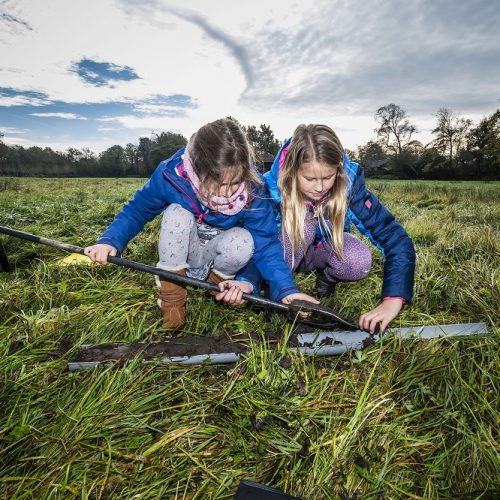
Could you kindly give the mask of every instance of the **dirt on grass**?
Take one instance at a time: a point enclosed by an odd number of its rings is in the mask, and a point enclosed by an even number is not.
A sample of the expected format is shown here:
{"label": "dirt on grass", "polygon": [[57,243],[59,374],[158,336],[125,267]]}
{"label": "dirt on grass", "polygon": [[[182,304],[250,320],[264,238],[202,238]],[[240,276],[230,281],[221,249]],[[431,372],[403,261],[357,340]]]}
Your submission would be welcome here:
{"label": "dirt on grass", "polygon": [[79,350],[73,358],[71,362],[87,362],[94,361],[99,362],[115,360],[125,360],[132,359],[140,355],[144,359],[150,359],[162,357],[186,357],[205,354],[228,353],[241,353],[246,351],[246,347],[243,343],[233,342],[227,337],[223,336],[216,337],[184,336],[183,337],[175,338],[169,340],[146,343],[141,342],[133,343],[109,343],[86,347]]}
{"label": "dirt on grass", "polygon": [[[126,361],[139,356],[146,360],[165,357],[171,358],[182,357],[189,357],[199,355],[230,353],[240,354],[246,351],[249,342],[262,342],[262,337],[253,333],[238,335],[239,340],[232,340],[229,335],[209,336],[189,335],[185,336],[173,337],[167,340],[150,342],[122,343],[106,343],[83,347],[72,357],[71,362],[87,362]],[[303,333],[313,333],[310,328],[300,325],[295,329],[294,334],[290,336],[287,342],[288,346],[292,348],[300,346],[296,334]],[[268,348],[273,348],[282,338],[282,332],[269,331],[265,332],[265,342]],[[331,337],[326,337],[318,344],[312,343],[301,343],[301,347],[326,346],[342,343]],[[59,347],[59,355],[63,355],[71,349],[72,345],[67,341],[61,343]]]}

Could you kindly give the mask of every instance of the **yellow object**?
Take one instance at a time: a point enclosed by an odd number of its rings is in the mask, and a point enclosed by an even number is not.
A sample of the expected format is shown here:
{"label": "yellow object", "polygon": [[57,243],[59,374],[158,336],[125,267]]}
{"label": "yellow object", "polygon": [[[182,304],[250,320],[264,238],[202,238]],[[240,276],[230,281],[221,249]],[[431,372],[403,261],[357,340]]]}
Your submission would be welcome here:
{"label": "yellow object", "polygon": [[84,255],[73,253],[72,253],[56,262],[61,266],[65,266],[77,264],[91,264],[92,262],[89,257],[88,257]]}

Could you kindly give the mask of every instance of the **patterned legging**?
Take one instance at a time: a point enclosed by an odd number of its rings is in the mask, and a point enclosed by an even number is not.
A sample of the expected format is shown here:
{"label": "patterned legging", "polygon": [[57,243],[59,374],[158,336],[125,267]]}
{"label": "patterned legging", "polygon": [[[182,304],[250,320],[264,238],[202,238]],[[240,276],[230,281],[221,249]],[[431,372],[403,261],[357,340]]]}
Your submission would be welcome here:
{"label": "patterned legging", "polygon": [[240,227],[235,227],[225,230],[202,223],[197,223],[194,214],[183,208],[178,204],[170,204],[164,212],[161,227],[159,242],[159,258],[158,267],[172,271],[187,269],[188,276],[204,280],[212,270],[224,279],[232,279],[238,270],[245,266],[252,257],[254,246],[252,235],[245,229]]}
{"label": "patterned legging", "polygon": [[[308,272],[318,269],[324,271],[324,275],[332,282],[341,281],[357,281],[366,277],[370,271],[372,257],[369,248],[360,240],[348,233],[344,233],[344,258],[340,261],[328,241],[317,247],[314,243],[318,222],[309,211],[305,221],[305,246],[296,249],[293,261],[293,271]],[[291,243],[287,234],[283,239],[283,232],[280,237],[285,250],[285,258],[290,268],[292,268],[292,250]]]}

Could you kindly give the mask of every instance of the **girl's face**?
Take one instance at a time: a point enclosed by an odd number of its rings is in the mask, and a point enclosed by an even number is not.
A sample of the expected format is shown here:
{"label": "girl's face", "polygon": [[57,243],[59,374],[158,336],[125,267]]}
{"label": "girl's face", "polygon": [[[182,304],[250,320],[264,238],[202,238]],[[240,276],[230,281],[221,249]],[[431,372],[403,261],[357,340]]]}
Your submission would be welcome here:
{"label": "girl's face", "polygon": [[239,176],[238,174],[235,178],[233,168],[227,168],[220,183],[212,182],[205,182],[203,188],[204,186],[205,195],[203,200],[204,204],[210,208],[213,208],[211,200],[212,197],[229,197],[237,191],[242,181],[242,173],[240,168]]}
{"label": "girl's face", "polygon": [[324,194],[330,191],[334,185],[337,173],[337,167],[328,164],[311,161],[302,164],[297,173],[297,183],[299,191],[305,196],[313,200],[320,200]]}

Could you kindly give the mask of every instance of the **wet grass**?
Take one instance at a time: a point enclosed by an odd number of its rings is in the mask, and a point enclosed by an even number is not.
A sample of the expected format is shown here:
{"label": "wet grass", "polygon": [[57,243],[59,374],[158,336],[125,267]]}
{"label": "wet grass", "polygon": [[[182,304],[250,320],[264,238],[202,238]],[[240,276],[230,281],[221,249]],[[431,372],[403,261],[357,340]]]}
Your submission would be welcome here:
{"label": "wet grass", "polygon": [[[152,277],[112,266],[61,265],[62,252],[0,235],[14,270],[0,275],[0,492],[4,498],[232,498],[241,478],[256,480],[303,498],[496,498],[500,487],[499,424],[500,201],[500,183],[420,183],[372,181],[371,187],[407,227],[416,244],[418,256],[415,303],[396,320],[396,326],[485,321],[490,331],[489,336],[427,342],[403,341],[389,336],[367,350],[328,359],[309,359],[288,351],[284,340],[271,352],[254,342],[246,357],[235,366],[171,366],[133,361],[120,368],[114,366],[73,373],[66,372],[67,359],[53,355],[62,341],[73,346],[70,353],[85,343],[163,339]],[[94,241],[142,181],[138,179],[0,179],[0,224],[84,246]],[[247,331],[264,336],[266,329],[289,332],[289,324],[274,314],[266,322],[262,313],[249,307],[226,308],[209,300],[203,292],[191,290],[185,332],[197,335],[229,334],[239,338]],[[338,306],[344,315],[355,315],[376,305],[381,284],[382,260],[374,250],[374,270],[363,283],[339,285],[336,296],[324,304]],[[154,265],[159,221],[154,222],[131,243],[126,257]],[[303,289],[312,291],[314,276],[300,277]]]}

